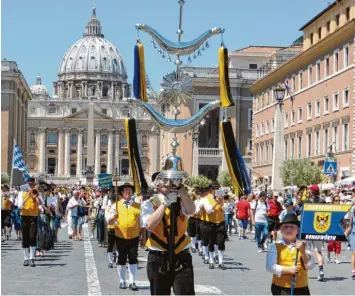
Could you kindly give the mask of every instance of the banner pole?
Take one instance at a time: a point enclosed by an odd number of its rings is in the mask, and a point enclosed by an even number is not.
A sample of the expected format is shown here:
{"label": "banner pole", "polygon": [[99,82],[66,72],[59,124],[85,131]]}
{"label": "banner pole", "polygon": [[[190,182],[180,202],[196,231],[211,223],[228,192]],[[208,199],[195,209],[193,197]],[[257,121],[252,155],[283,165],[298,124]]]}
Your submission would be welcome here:
{"label": "banner pole", "polygon": [[10,192],[13,184],[13,173],[14,167],[13,169],[14,163],[14,155],[16,142],[16,138],[14,138],[13,145],[12,162],[11,166],[10,181]]}
{"label": "banner pole", "polygon": [[[303,223],[304,211],[304,203],[303,206],[301,216],[301,221],[298,236],[298,240],[301,240],[301,232]],[[290,295],[294,296],[295,280],[296,275],[293,275],[292,278],[291,290]],[[295,264],[293,265],[297,266],[298,259],[299,255],[299,250],[297,249],[296,253]]]}

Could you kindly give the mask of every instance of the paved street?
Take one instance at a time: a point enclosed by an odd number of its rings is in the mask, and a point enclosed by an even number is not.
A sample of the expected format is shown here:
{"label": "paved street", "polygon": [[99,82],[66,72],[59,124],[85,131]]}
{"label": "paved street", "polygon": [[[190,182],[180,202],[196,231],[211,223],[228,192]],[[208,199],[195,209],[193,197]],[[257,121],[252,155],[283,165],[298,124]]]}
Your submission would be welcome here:
{"label": "paved street", "polygon": [[[86,226],[85,231],[85,240],[81,242],[74,242],[66,238],[67,229],[62,229],[59,236],[60,242],[56,244],[55,250],[48,252],[41,258],[36,261],[37,268],[22,267],[22,256],[21,243],[14,240],[8,241],[2,244],[1,257],[1,268],[2,294],[7,295],[43,294],[54,295],[100,295],[133,294],[130,290],[118,290],[118,276],[116,268],[108,269],[106,252],[105,248],[100,248],[96,240],[88,240],[88,230]],[[265,253],[257,253],[255,243],[248,240],[242,241],[237,240],[236,236],[232,236],[231,241],[227,242],[226,261],[228,269],[224,271],[217,269],[209,270],[198,255],[194,254],[196,294],[270,294],[271,275],[265,271]],[[350,251],[343,251],[341,258],[343,263],[339,265],[329,264],[325,265],[326,280],[323,284],[316,281],[317,268],[310,273],[310,288],[312,294],[337,295],[353,294],[354,283],[351,279]],[[146,262],[147,252],[141,250],[137,284],[140,290],[137,294],[149,294],[149,286],[146,275]]]}

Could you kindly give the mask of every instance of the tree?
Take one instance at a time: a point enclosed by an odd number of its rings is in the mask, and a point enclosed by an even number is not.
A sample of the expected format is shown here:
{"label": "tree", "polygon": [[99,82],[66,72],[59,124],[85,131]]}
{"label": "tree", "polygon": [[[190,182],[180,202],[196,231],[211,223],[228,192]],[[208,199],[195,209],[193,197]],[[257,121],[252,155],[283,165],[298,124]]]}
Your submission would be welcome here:
{"label": "tree", "polygon": [[293,171],[293,184],[299,187],[303,186],[307,186],[311,184],[317,184],[321,183],[322,179],[322,169],[311,161],[310,157],[301,159],[285,160],[282,165],[280,171],[281,176],[284,186],[288,186],[291,185],[291,167]]}
{"label": "tree", "polygon": [[228,170],[222,172],[218,175],[217,180],[220,186],[225,187],[232,187],[232,183],[230,174]]}
{"label": "tree", "polygon": [[203,175],[199,175],[190,178],[190,186],[196,188],[205,188],[210,187],[208,186],[212,184],[212,181]]}
{"label": "tree", "polygon": [[9,184],[10,182],[10,178],[8,174],[6,173],[2,173],[1,176],[1,184]]}

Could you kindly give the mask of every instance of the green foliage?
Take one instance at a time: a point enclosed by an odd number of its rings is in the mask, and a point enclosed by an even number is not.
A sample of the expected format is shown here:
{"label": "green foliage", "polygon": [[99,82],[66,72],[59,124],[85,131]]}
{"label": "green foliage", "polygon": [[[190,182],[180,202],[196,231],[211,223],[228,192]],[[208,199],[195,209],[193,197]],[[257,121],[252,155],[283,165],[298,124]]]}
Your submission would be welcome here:
{"label": "green foliage", "polygon": [[1,184],[9,184],[10,182],[10,176],[6,173],[2,173],[1,176]]}
{"label": "green foliage", "polygon": [[232,183],[230,174],[228,170],[222,172],[218,175],[217,180],[220,186],[225,187],[232,187]]}
{"label": "green foliage", "polygon": [[199,176],[191,177],[190,180],[190,186],[196,188],[205,188],[210,187],[208,186],[212,184],[212,181],[203,175],[197,175]]}
{"label": "green foliage", "polygon": [[281,176],[284,186],[288,186],[291,185],[291,166],[293,171],[293,184],[299,187],[303,186],[307,186],[313,184],[318,184],[322,182],[322,168],[313,163],[310,158],[305,158],[301,159],[297,159],[289,160],[284,161],[281,167],[280,172]]}

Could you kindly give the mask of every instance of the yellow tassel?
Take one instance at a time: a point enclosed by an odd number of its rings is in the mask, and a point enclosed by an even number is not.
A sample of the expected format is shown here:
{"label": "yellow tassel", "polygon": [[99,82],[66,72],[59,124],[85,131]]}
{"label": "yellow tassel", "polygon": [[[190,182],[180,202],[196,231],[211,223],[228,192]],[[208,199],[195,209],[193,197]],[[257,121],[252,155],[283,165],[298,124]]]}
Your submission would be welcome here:
{"label": "yellow tassel", "polygon": [[225,140],[225,132],[223,126],[223,122],[224,121],[220,122],[220,128],[222,137],[222,141],[223,149],[227,164],[228,170],[230,174],[232,183],[233,191],[234,189],[234,194],[238,196],[242,191],[242,189],[238,182],[233,169],[232,166],[229,154],[227,148]]}
{"label": "yellow tassel", "polygon": [[229,107],[234,105],[232,97],[230,90],[229,79],[228,55],[228,53],[227,49],[223,46],[219,48],[218,56],[219,54],[219,71],[220,85],[220,89],[221,107]]}
{"label": "yellow tassel", "polygon": [[135,188],[135,192],[138,194],[140,194],[140,184],[137,172],[136,164],[133,156],[130,151],[130,137],[129,122],[129,118],[126,118],[125,120],[126,138],[127,142],[127,146],[129,157],[130,175],[133,179],[134,184]]}
{"label": "yellow tassel", "polygon": [[144,49],[143,44],[138,44],[139,57],[140,69],[140,79],[141,93],[141,97],[144,102],[148,102],[147,92],[146,87],[146,77],[145,68]]}

